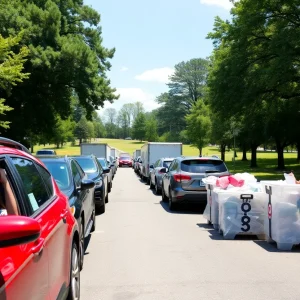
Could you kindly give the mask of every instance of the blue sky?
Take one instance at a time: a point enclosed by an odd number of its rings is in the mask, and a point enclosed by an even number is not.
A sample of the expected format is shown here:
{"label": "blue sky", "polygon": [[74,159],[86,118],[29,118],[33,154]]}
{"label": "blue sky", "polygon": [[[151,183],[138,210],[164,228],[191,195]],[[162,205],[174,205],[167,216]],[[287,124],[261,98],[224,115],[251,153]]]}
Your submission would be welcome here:
{"label": "blue sky", "polygon": [[206,39],[206,34],[212,30],[215,15],[227,19],[231,18],[229,12],[231,5],[229,0],[136,0],[85,0],[86,4],[91,6],[101,14],[101,23],[103,34],[103,45],[108,48],[116,47],[116,53],[111,62],[112,66],[111,71],[107,74],[112,86],[116,88],[121,98],[112,104],[108,103],[99,111],[102,115],[104,108],[113,107],[119,110],[123,104],[139,101],[143,102],[145,109],[149,111],[157,107],[155,98],[163,92],[167,91],[168,76],[173,72],[174,65],[180,62],[199,57],[205,58],[211,54],[212,48],[212,42]]}

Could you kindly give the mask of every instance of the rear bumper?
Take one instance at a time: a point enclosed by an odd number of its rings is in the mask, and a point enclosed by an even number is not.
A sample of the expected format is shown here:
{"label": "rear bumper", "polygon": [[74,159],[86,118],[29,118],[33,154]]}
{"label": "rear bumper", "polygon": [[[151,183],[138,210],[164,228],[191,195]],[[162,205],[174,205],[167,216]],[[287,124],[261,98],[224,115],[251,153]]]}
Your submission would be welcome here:
{"label": "rear bumper", "polygon": [[207,202],[207,194],[206,190],[204,191],[187,191],[180,189],[174,189],[176,190],[171,190],[172,198],[173,202],[178,203],[195,203],[206,204]]}
{"label": "rear bumper", "polygon": [[119,163],[119,167],[125,166],[132,167],[132,163]]}

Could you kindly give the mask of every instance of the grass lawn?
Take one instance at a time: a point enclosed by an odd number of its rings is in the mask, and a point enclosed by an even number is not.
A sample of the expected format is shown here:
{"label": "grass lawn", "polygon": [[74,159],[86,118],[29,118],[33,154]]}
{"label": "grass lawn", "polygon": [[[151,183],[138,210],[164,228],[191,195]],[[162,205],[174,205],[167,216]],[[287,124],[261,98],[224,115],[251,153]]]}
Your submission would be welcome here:
{"label": "grass lawn", "polygon": [[[258,168],[253,169],[249,167],[251,161],[241,161],[242,153],[237,151],[237,156],[235,163],[232,161],[233,153],[232,151],[230,152],[226,152],[226,164],[231,173],[240,173],[247,172],[252,174],[261,180],[271,180],[284,179],[283,172],[276,170],[277,162],[277,152],[270,152],[258,151],[257,156]],[[113,147],[125,152],[132,154],[135,150],[140,149],[144,142],[132,140],[110,139],[99,139],[93,142],[106,143]],[[68,143],[62,148],[56,149],[56,145],[37,145],[34,147],[34,151],[41,149],[55,149],[58,155],[80,155],[80,148],[78,142],[76,146],[72,146]],[[285,163],[287,171],[293,170],[297,179],[300,179],[300,164],[296,161],[297,153],[285,153]],[[188,156],[199,155],[199,151],[195,148],[188,145],[183,145],[183,155]],[[207,147],[203,149],[203,155],[212,155],[214,154],[220,156],[219,148],[213,147]],[[248,153],[246,157],[250,160],[250,153]]]}

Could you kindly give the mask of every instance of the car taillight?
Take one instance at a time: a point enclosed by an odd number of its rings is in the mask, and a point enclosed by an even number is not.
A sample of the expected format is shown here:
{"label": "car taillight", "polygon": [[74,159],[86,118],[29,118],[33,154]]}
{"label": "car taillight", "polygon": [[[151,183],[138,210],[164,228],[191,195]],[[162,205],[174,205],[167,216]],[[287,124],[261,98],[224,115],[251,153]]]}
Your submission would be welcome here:
{"label": "car taillight", "polygon": [[187,182],[191,180],[191,177],[188,175],[180,174],[176,174],[173,176],[175,181],[178,182]]}

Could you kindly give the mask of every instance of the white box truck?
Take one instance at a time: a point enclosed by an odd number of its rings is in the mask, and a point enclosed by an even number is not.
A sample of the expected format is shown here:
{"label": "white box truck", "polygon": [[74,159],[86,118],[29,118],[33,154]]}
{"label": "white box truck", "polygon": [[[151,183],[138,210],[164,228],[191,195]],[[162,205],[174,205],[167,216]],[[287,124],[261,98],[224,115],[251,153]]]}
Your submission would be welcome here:
{"label": "white box truck", "polygon": [[141,158],[142,162],[141,173],[141,177],[145,179],[148,183],[149,181],[149,167],[150,165],[155,163],[158,159],[165,157],[166,158],[167,157],[174,158],[182,155],[182,143],[164,143],[148,142],[143,145],[141,149]]}
{"label": "white box truck", "polygon": [[119,150],[115,148],[111,148],[111,156],[115,159],[119,157],[119,153],[120,151]]}
{"label": "white box truck", "polygon": [[133,154],[133,159],[135,159],[139,156],[141,156],[141,149],[138,149],[134,151]]}
{"label": "white box truck", "polygon": [[109,145],[108,144],[90,143],[83,143],[80,145],[81,155],[90,155],[92,154],[96,156],[97,157],[103,157],[107,159],[109,162],[109,157],[111,154],[111,149]]}

